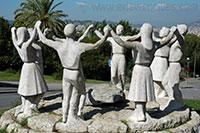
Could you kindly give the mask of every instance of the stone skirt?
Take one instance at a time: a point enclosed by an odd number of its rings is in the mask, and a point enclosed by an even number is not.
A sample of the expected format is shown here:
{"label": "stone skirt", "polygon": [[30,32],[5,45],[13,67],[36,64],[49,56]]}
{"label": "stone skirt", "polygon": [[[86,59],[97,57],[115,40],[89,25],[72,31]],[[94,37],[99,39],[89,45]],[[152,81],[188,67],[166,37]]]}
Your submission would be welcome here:
{"label": "stone skirt", "polygon": [[163,80],[162,84],[164,85],[168,84],[171,88],[174,87],[175,84],[179,84],[180,80],[180,78],[181,66],[179,62],[172,62],[174,63],[170,63],[169,67],[163,79]]}
{"label": "stone skirt", "polygon": [[138,65],[136,64],[133,69],[132,75],[130,88],[128,96],[128,100],[136,102],[146,102],[155,100],[155,96],[153,82],[151,69],[150,68],[146,66]]}
{"label": "stone skirt", "polygon": [[38,64],[34,63],[24,63],[22,67],[20,78],[18,90],[18,94],[22,95],[23,96],[33,96],[39,94],[41,94],[47,91],[48,89],[47,85],[45,81],[41,70]]}
{"label": "stone skirt", "polygon": [[151,67],[153,79],[155,81],[160,81],[160,83],[163,79],[165,75],[168,68],[168,62],[167,58],[159,57],[160,56],[155,56],[152,62]]}

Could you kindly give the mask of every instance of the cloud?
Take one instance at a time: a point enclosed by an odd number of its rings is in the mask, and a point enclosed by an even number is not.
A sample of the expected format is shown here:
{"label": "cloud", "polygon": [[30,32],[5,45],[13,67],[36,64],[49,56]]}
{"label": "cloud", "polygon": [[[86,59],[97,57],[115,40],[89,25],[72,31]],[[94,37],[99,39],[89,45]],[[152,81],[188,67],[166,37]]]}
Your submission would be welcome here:
{"label": "cloud", "polygon": [[140,4],[139,7],[140,10],[151,10],[152,8],[152,6],[148,4]]}
{"label": "cloud", "polygon": [[129,9],[135,7],[135,5],[133,4],[127,4],[127,8]]}
{"label": "cloud", "polygon": [[191,6],[187,5],[183,5],[183,7],[182,5],[180,9],[187,10],[187,9],[191,9]]}
{"label": "cloud", "polygon": [[87,3],[81,2],[76,2],[77,5],[82,6],[87,6]]}
{"label": "cloud", "polygon": [[167,4],[163,3],[159,3],[155,5],[154,9],[156,10],[163,9],[167,8]]}

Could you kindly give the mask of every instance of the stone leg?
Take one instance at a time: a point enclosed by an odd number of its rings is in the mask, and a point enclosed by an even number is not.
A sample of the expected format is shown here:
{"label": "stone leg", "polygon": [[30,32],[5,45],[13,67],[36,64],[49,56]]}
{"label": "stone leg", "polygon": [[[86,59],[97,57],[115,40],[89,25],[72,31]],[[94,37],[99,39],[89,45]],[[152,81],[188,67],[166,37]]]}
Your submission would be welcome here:
{"label": "stone leg", "polygon": [[125,81],[126,79],[125,74],[122,74],[121,77],[122,89],[125,93],[126,90],[125,89]]}
{"label": "stone leg", "polygon": [[146,106],[145,108],[146,103],[144,102],[136,102],[136,111],[138,115],[137,116],[137,121],[140,122],[145,122],[146,120]]}
{"label": "stone leg", "polygon": [[167,93],[168,97],[170,100],[174,100],[174,96],[173,98],[174,92],[172,86],[171,88],[168,82],[165,84],[163,84],[164,87]]}
{"label": "stone leg", "polygon": [[68,117],[67,123],[68,122],[72,119],[77,119],[78,107],[79,105],[80,95],[77,89],[78,88],[73,87],[73,95],[71,96],[70,105]]}
{"label": "stone leg", "polygon": [[167,97],[167,94],[161,82],[157,81],[154,81],[155,95],[157,101],[158,98],[162,98]]}
{"label": "stone leg", "polygon": [[131,115],[131,120],[134,121],[136,120],[136,122],[145,122],[146,120],[146,109],[145,105],[146,107],[146,102],[135,102],[135,109],[132,116]]}
{"label": "stone leg", "polygon": [[39,104],[39,103],[43,97],[45,93],[44,93],[37,95],[37,96],[35,100],[37,101],[35,101],[37,109]]}
{"label": "stone leg", "polygon": [[112,62],[111,64],[111,79],[112,85],[116,86],[118,82],[118,76],[116,67]]}
{"label": "stone leg", "polygon": [[123,74],[124,75],[119,75],[118,78],[118,82],[116,86],[118,88],[122,90],[122,91],[126,91],[124,90],[125,82],[125,75]]}
{"label": "stone leg", "polygon": [[169,97],[168,103],[165,109],[165,110],[169,111],[173,110],[178,109],[184,106],[184,104],[182,98],[182,94],[179,88],[179,84],[174,84],[176,85],[172,86],[168,84],[166,85],[165,86],[165,87]]}
{"label": "stone leg", "polygon": [[62,109],[63,117],[62,118],[62,122],[66,123],[65,122],[67,121],[67,117],[69,109],[70,100],[72,92],[72,86],[69,82],[63,81],[63,96]]}
{"label": "stone leg", "polygon": [[83,108],[85,103],[86,98],[86,94],[82,94],[80,98],[79,106],[78,111],[78,116],[81,117],[82,115]]}
{"label": "stone leg", "polygon": [[32,102],[33,104],[33,97],[32,96],[28,96],[26,97],[25,98],[25,105],[24,112],[25,116],[31,116],[33,113],[31,107],[33,106]]}
{"label": "stone leg", "polygon": [[15,111],[15,112],[14,116],[17,117],[17,115],[24,112],[25,106],[25,102],[26,104],[24,96],[21,96],[21,102],[22,100],[21,109]]}
{"label": "stone leg", "polygon": [[44,93],[40,94],[39,94],[35,96],[33,96],[33,102],[31,107],[33,111],[37,112],[38,113],[39,113],[38,109],[38,105],[40,101],[44,95]]}

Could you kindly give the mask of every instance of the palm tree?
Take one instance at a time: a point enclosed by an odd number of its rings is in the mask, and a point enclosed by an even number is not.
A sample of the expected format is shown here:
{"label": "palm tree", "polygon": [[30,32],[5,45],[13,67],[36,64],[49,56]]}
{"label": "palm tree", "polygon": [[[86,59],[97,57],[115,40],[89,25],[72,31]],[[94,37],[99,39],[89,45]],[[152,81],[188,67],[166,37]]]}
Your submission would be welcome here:
{"label": "palm tree", "polygon": [[14,12],[15,16],[15,20],[14,24],[16,27],[20,26],[24,26],[28,28],[33,27],[36,21],[40,20],[42,21],[42,25],[41,27],[43,30],[48,27],[49,28],[55,32],[58,36],[63,31],[63,27],[65,23],[61,18],[67,16],[67,14],[65,14],[60,10],[53,10],[59,5],[63,3],[61,1],[54,5],[53,6],[54,0],[28,0],[26,1],[21,3],[21,8],[18,9]]}

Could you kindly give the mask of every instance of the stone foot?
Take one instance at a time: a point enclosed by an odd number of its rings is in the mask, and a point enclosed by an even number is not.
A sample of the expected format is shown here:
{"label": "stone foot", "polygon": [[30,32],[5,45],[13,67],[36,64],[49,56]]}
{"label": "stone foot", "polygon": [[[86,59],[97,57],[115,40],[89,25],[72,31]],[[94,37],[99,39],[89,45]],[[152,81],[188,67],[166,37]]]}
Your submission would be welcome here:
{"label": "stone foot", "polygon": [[67,122],[67,116],[63,115],[62,118],[62,122],[65,123]]}
{"label": "stone foot", "polygon": [[24,109],[22,108],[17,108],[15,111],[14,117],[16,117],[20,114],[23,113]]}
{"label": "stone foot", "polygon": [[87,122],[83,121],[81,118],[77,117],[75,118],[68,118],[67,123],[60,123],[56,124],[56,128],[58,131],[65,132],[87,132]]}

